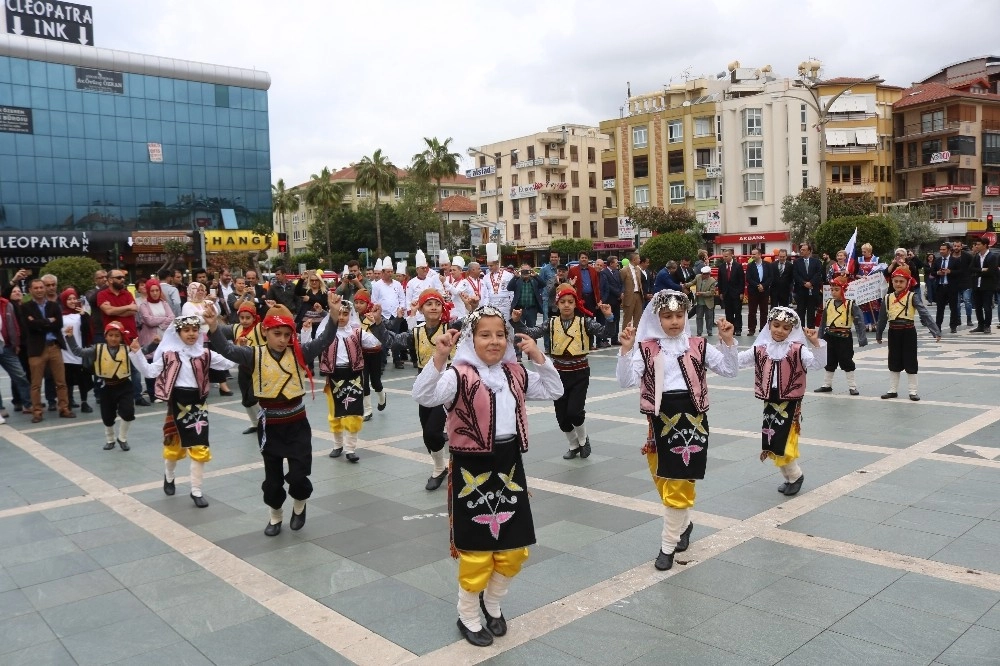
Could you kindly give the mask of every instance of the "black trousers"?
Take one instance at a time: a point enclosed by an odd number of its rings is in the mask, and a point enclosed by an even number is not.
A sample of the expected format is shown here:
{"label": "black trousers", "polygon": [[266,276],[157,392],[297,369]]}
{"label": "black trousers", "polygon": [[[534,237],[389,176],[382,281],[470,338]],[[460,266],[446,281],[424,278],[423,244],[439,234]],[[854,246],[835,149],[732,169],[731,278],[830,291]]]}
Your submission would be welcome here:
{"label": "black trousers", "polygon": [[728,294],[723,294],[722,299],[726,320],[733,324],[735,334],[740,335],[743,329],[742,318],[742,295]]}
{"label": "black trousers", "polygon": [[936,322],[939,328],[942,328],[945,307],[948,307],[950,311],[949,322],[949,328],[954,329],[960,325],[961,321],[959,307],[959,295],[960,289],[950,283],[946,285],[937,284],[935,291],[935,296],[937,305],[936,318]]}
{"label": "black trousers", "polygon": [[563,395],[554,402],[555,413],[560,430],[564,432],[570,432],[577,426],[581,426],[585,420],[585,407],[590,375],[590,367],[577,370],[559,372],[564,388]]}
{"label": "black trousers", "polygon": [[[816,311],[819,298],[815,293],[810,294],[809,291],[801,291],[796,293],[796,311],[800,319],[801,325],[805,328],[814,328],[816,325]],[[818,291],[814,289],[813,292]]]}
{"label": "black trousers", "polygon": [[239,366],[237,380],[241,395],[241,405],[246,408],[252,407],[258,404],[258,400],[252,389],[252,375],[250,371],[245,369],[243,366]]}
{"label": "black trousers", "polygon": [[[303,418],[297,421],[277,423],[266,423],[266,442],[261,453],[264,462],[265,478],[261,486],[264,503],[274,509],[280,509],[288,495],[297,500],[306,500],[311,496],[313,487],[309,478],[312,463],[311,428],[307,419]],[[285,474],[284,463],[287,459],[288,470]],[[262,433],[258,425],[258,443]],[[284,489],[288,483],[288,492]]]}
{"label": "black trousers", "polygon": [[424,443],[429,452],[436,452],[442,450],[446,442],[445,428],[446,414],[444,406],[426,407],[419,405],[419,418],[422,429]]}
{"label": "black trousers", "polygon": [[88,371],[83,369],[82,365],[68,363],[64,363],[65,374],[68,396],[71,404],[73,400],[73,388],[78,386],[80,395],[81,402],[86,402],[89,394],[93,387],[93,375]]}
{"label": "black trousers", "polygon": [[989,328],[992,324],[993,303],[994,289],[987,289],[973,288],[973,304],[976,312],[977,326],[984,329]]}
{"label": "black trousers", "polygon": [[617,345],[619,341],[618,338],[621,316],[621,301],[619,299],[611,303],[612,312],[614,319],[612,323],[613,329],[610,333],[610,339],[611,343]]}
{"label": "black trousers", "polygon": [[116,415],[121,416],[122,420],[129,422],[135,420],[135,405],[131,378],[114,385],[110,385],[105,381],[100,410],[102,421],[106,427],[114,426]]}
{"label": "black trousers", "polygon": [[370,395],[371,391],[381,392],[383,389],[382,380],[382,352],[378,351],[373,353],[363,353],[364,365],[362,376],[363,391],[365,396]]}
{"label": "black trousers", "polygon": [[838,366],[845,372],[851,372],[855,371],[856,367],[854,360],[854,351],[853,334],[844,337],[828,334],[824,337],[827,343],[827,363],[824,369],[828,372],[834,372]]}
{"label": "black trousers", "polygon": [[918,374],[917,344],[917,333],[915,327],[903,328],[894,328],[890,327],[887,334],[888,348],[888,368],[890,372],[905,372],[909,374]]}
{"label": "black trousers", "polygon": [[788,307],[790,303],[790,292],[783,292],[776,290],[772,290],[770,293],[770,307],[779,306]]}

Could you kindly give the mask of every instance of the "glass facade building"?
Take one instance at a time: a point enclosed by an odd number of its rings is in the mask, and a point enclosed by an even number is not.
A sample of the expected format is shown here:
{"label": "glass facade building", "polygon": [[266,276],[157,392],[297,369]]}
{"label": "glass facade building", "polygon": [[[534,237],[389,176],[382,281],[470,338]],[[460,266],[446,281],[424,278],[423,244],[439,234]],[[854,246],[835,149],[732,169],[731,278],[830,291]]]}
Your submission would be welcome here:
{"label": "glass facade building", "polygon": [[251,228],[254,217],[271,218],[271,192],[267,90],[271,82],[267,73],[8,35],[0,35],[0,232],[81,230],[113,232],[152,229]]}

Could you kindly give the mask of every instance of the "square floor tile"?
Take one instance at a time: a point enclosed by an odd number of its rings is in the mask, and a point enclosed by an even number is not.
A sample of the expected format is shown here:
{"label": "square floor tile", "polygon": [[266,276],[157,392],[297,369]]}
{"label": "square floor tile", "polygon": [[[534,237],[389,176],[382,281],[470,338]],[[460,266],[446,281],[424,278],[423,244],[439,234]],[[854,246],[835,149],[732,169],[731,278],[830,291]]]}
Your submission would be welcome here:
{"label": "square floor tile", "polygon": [[1000,663],[1000,632],[977,626],[973,626],[961,636],[938,657],[936,661],[949,666],[964,666],[972,664],[980,664],[984,666]]}
{"label": "square floor tile", "polygon": [[667,579],[667,583],[721,599],[733,602],[739,602],[765,588],[780,578],[779,574],[769,571],[751,568],[713,558],[695,566],[682,571]]}
{"label": "square floor tile", "polygon": [[315,641],[309,636],[284,620],[273,615],[269,615],[214,632],[201,635],[190,640],[192,644],[218,666],[241,666],[248,663],[256,663],[312,645]]}
{"label": "square floor tile", "polygon": [[971,626],[966,623],[925,612],[873,599],[830,627],[832,631],[924,658],[933,660]]}
{"label": "square floor tile", "polygon": [[912,507],[909,507],[882,521],[883,524],[911,530],[952,537],[957,537],[967,534],[977,538],[968,532],[982,521],[977,518]]}
{"label": "square floor tile", "polygon": [[18,615],[0,622],[0,655],[21,650],[42,643],[52,640],[55,636],[45,621],[38,613],[33,612]]}
{"label": "square floor tile", "polygon": [[680,587],[663,583],[658,583],[610,605],[606,610],[676,634],[683,633],[732,606],[731,602]]}
{"label": "square floor tile", "polygon": [[538,641],[532,641],[480,662],[484,666],[536,666],[540,664],[547,666],[578,666],[586,663],[586,662]]}
{"label": "square floor tile", "polygon": [[867,596],[851,593],[790,578],[782,578],[766,588],[742,601],[743,605],[824,628],[840,619],[868,600]]}
{"label": "square floor tile", "polygon": [[926,666],[927,659],[894,650],[831,631],[824,631],[781,661],[782,666],[829,666],[833,664],[840,666],[868,666],[875,664],[882,666]]}
{"label": "square floor tile", "polygon": [[366,626],[378,618],[409,610],[438,599],[432,595],[394,578],[384,578],[317,600],[325,605],[358,623]]}
{"label": "square floor tile", "polygon": [[219,631],[228,627],[269,615],[269,611],[252,599],[233,588],[220,588],[197,603],[197,609],[194,613],[188,604],[166,607],[157,611],[158,615],[178,633],[188,640],[209,633]]}
{"label": "square floor tile", "polygon": [[41,615],[58,637],[62,638],[108,625],[124,621],[149,612],[148,608],[129,591],[124,589],[42,610]]}
{"label": "square floor tile", "polygon": [[818,554],[806,549],[775,542],[755,538],[740,544],[719,554],[718,559],[723,560],[744,566],[776,572],[782,572],[802,565],[816,558]]}
{"label": "square floor tile", "polygon": [[535,530],[538,543],[550,548],[565,552],[573,552],[589,544],[612,535],[614,532],[596,528],[570,521],[560,520]]}
{"label": "square floor tile", "polygon": [[166,646],[181,642],[181,637],[171,630],[169,626],[153,613],[147,611],[126,620],[62,638],[63,644],[80,666],[84,666],[109,663],[148,652]]}
{"label": "square floor tile", "polygon": [[705,642],[725,650],[750,657],[764,663],[774,663],[791,653],[820,633],[821,629],[811,625],[740,605],[735,605],[690,630],[685,635],[690,638]]}
{"label": "square floor tile", "polygon": [[315,599],[325,597],[382,578],[383,574],[362,565],[355,561],[345,558],[329,563],[295,570],[286,574],[282,578],[282,582]]}
{"label": "square floor tile", "polygon": [[120,583],[103,570],[96,570],[28,587],[23,589],[24,594],[32,603],[36,609],[41,610],[104,594],[121,588]]}
{"label": "square floor tile", "polygon": [[797,568],[787,572],[787,576],[819,585],[867,596],[873,596],[904,575],[904,571],[841,557],[824,554]]}
{"label": "square floor tile", "polygon": [[1000,601],[1000,593],[914,573],[908,573],[877,594],[876,599],[952,618],[963,622],[974,623]]}
{"label": "square floor tile", "polygon": [[541,636],[538,641],[590,663],[597,664],[627,664],[656,648],[664,636],[661,630],[643,623],[603,610],[599,610],[580,619]]}
{"label": "square floor tile", "polygon": [[462,639],[456,625],[457,613],[455,600],[447,601],[436,599],[411,609],[379,618],[372,622],[367,628],[415,654],[422,655]]}

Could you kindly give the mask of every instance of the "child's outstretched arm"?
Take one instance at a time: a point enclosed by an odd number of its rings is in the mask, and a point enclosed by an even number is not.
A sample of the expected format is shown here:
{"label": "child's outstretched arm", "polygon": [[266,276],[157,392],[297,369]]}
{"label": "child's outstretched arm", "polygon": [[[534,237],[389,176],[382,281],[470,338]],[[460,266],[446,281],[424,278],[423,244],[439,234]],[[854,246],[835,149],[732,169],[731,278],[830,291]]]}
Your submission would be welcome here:
{"label": "child's outstretched arm", "polygon": [[620,331],[619,338],[621,345],[616,368],[616,376],[622,389],[637,386],[643,369],[643,360],[638,352],[633,351],[635,342],[635,327],[631,324]]}
{"label": "child's outstretched arm", "polygon": [[162,359],[152,362],[147,361],[138,340],[134,339],[129,346],[129,357],[135,368],[146,378],[153,379],[159,376],[163,369],[163,363]]}
{"label": "child's outstretched arm", "polygon": [[74,335],[72,327],[68,327],[63,331],[65,341],[70,352],[74,355],[80,357],[84,368],[92,367],[96,359],[96,349],[92,347],[81,348],[77,343]]}
{"label": "child's outstretched arm", "polygon": [[820,340],[817,329],[804,328],[803,331],[809,344],[802,347],[801,351],[801,355],[804,366],[808,369],[817,369],[825,366],[827,362],[827,344],[825,340]]}
{"label": "child's outstretched arm", "polygon": [[447,362],[451,352],[460,334],[459,330],[450,329],[441,334],[435,344],[435,351],[431,362],[426,364],[414,383],[411,395],[418,404],[427,407],[432,407],[451,403],[457,394],[457,373],[446,371]]}

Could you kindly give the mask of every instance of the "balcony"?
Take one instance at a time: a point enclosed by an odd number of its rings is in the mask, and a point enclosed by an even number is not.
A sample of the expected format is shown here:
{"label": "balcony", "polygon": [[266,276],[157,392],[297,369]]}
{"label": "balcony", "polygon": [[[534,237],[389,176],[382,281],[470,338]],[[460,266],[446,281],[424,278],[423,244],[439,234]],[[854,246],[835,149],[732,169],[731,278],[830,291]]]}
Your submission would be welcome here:
{"label": "balcony", "polygon": [[959,131],[962,123],[959,121],[950,121],[948,122],[926,123],[920,122],[907,124],[902,127],[902,132],[896,132],[895,141],[899,142],[910,140],[921,137],[951,133]]}
{"label": "balcony", "polygon": [[617,160],[617,155],[616,150],[612,149],[601,150],[600,157],[600,162],[613,162]]}
{"label": "balcony", "polygon": [[988,148],[983,150],[982,159],[982,164],[985,166],[1000,166],[1000,149],[994,149]]}
{"label": "balcony", "polygon": [[552,209],[540,209],[537,214],[541,220],[564,220],[569,218],[571,214],[570,210]]}
{"label": "balcony", "polygon": [[609,208],[604,206],[601,211],[602,218],[614,218],[619,217],[619,211],[617,207],[613,207]]}
{"label": "balcony", "polygon": [[616,186],[616,178],[608,178],[603,180],[602,187],[603,190],[615,190]]}
{"label": "balcony", "polygon": [[877,150],[877,146],[871,145],[858,145],[836,146],[827,145],[826,150],[827,154],[853,154],[873,152]]}
{"label": "balcony", "polygon": [[836,182],[828,181],[828,187],[840,191],[844,194],[855,194],[874,193],[876,189],[875,181],[868,179],[857,178],[850,181],[844,182]]}

